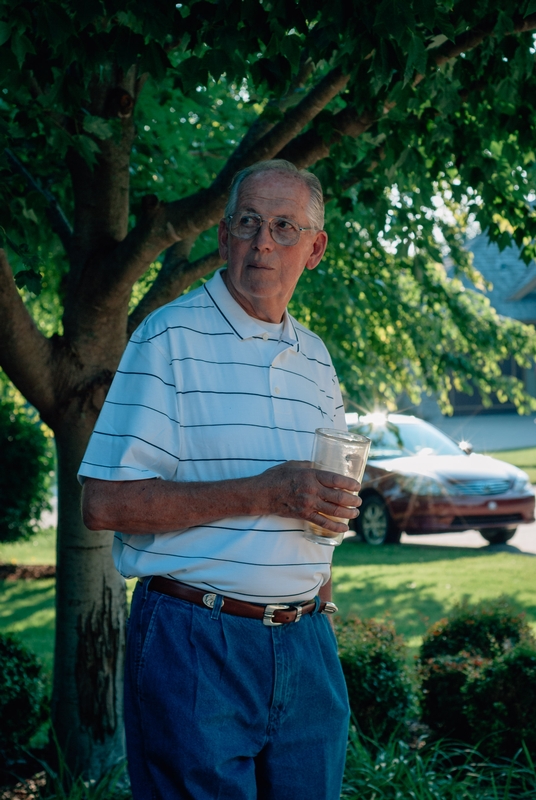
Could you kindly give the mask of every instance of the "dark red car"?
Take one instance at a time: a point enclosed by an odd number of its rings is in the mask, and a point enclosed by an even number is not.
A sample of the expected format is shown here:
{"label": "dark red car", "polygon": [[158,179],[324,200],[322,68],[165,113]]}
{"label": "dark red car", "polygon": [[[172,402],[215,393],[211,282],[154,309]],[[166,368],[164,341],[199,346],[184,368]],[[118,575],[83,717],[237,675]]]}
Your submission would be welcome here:
{"label": "dark red car", "polygon": [[516,467],[488,456],[466,452],[471,449],[463,442],[459,445],[433,426],[413,416],[372,414],[364,417],[348,414],[347,419],[349,430],[364,434],[373,441],[360,493],[363,501],[359,517],[352,524],[359,538],[373,545],[399,542],[401,534],[427,534],[477,529],[486,540],[493,544],[503,543],[512,538],[518,525],[534,521],[535,496],[527,474]]}

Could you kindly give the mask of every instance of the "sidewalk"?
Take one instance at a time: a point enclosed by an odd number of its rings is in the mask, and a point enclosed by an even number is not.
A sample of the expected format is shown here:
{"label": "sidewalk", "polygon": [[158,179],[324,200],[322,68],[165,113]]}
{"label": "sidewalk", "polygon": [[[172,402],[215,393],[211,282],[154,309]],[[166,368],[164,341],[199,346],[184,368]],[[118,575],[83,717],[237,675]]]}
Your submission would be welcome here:
{"label": "sidewalk", "polygon": [[471,444],[475,452],[485,453],[490,451],[509,450],[536,447],[536,415],[522,416],[514,414],[491,414],[487,415],[443,417],[435,416],[428,421],[457,441],[465,440]]}

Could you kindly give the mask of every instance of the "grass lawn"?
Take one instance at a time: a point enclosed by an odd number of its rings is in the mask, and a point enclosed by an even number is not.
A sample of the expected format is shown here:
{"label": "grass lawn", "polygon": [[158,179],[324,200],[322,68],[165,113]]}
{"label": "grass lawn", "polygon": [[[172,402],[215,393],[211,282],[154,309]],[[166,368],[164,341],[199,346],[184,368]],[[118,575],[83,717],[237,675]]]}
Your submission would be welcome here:
{"label": "grass lawn", "polygon": [[412,651],[416,652],[423,634],[430,625],[445,615],[455,603],[465,598],[472,602],[507,594],[526,612],[528,620],[536,630],[536,556],[502,553],[493,553],[487,549],[477,549],[423,545],[393,545],[377,548],[347,540],[335,552],[333,573],[334,597],[342,615],[354,614],[363,618],[393,619],[398,632],[405,636]]}
{"label": "grass lawn", "polygon": [[490,452],[489,455],[514,465],[522,469],[527,472],[532,483],[536,485],[536,447],[523,449],[503,451]]}
{"label": "grass lawn", "polygon": [[28,541],[11,543],[0,543],[0,562],[4,563],[21,564],[43,564],[48,565],[56,563],[56,540],[55,529],[50,528],[42,530]]}
{"label": "grass lawn", "polygon": [[[40,657],[49,673],[52,669],[55,616],[55,579],[43,579],[34,581],[0,581],[0,632],[14,632]],[[50,528],[41,531],[28,541],[22,542],[0,544],[0,562],[22,564],[56,564],[55,530]]]}
{"label": "grass lawn", "polygon": [[[47,671],[51,675],[53,660],[54,632],[55,628],[55,579],[50,579],[32,580],[0,581],[0,633],[13,632],[30,648],[37,654],[44,664]],[[135,579],[127,581],[127,593],[129,601],[136,582]]]}
{"label": "grass lawn", "polygon": [[18,635],[25,645],[34,651],[44,663],[47,672],[51,673],[52,668],[55,620],[55,579],[50,579],[34,580],[0,581],[0,633],[12,632]]}
{"label": "grass lawn", "polygon": [[[511,596],[526,613],[529,622],[536,628],[536,557],[502,552],[494,553],[487,548],[479,549],[422,545],[394,545],[377,548],[349,540],[336,549],[334,560],[334,596],[342,615],[355,614],[364,618],[393,619],[398,632],[406,637],[412,653],[416,652],[423,634],[431,624],[445,615],[454,603],[466,597],[472,602],[505,594]],[[54,624],[54,579],[34,581],[0,581],[0,632],[14,631],[42,658],[49,670],[52,664]],[[38,535],[36,546],[32,541],[25,544],[0,546],[0,561],[12,561],[32,563],[47,563],[46,553],[53,553],[53,531]],[[129,594],[136,581],[129,581]]]}

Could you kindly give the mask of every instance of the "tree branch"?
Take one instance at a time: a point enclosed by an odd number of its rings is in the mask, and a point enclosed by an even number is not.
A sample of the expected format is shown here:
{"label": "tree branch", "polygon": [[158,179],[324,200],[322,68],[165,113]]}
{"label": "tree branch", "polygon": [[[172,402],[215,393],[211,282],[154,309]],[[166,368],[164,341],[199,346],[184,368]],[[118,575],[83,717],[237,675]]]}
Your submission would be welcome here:
{"label": "tree branch", "polygon": [[314,70],[314,64],[310,58],[304,58],[302,64],[287,93],[277,100],[271,100],[267,105],[265,110],[253,123],[235,150],[232,157],[238,162],[250,151],[254,145],[274,128],[276,122],[269,113],[275,109],[286,111],[300,101],[303,97],[303,86]]}
{"label": "tree branch", "polygon": [[338,143],[345,135],[356,139],[378,121],[378,117],[369,112],[358,114],[353,107],[349,106],[332,115],[332,130],[329,138],[321,135],[316,129],[312,128],[294,139],[278,153],[277,157],[289,160],[299,168],[305,168],[328,156],[332,147]]}
{"label": "tree branch", "polygon": [[[184,242],[180,242],[167,250],[163,265],[155,281],[129,317],[128,326],[129,336],[150,312],[177,298],[192,283],[224,264],[217,249],[190,263],[185,252]],[[191,243],[188,243],[187,248],[191,250]]]}
{"label": "tree branch", "polygon": [[52,344],[37,328],[34,321],[28,312],[17,290],[5,251],[0,248],[0,343],[0,366],[25,397],[36,407],[44,420],[48,422],[52,419],[55,402],[52,369]]}
{"label": "tree branch", "polygon": [[273,158],[281,148],[324,108],[327,103],[343,89],[349,78],[339,69],[334,69],[327,75],[295,106],[288,111],[283,119],[246,149],[238,146],[210,187],[187,197],[167,204],[159,203],[155,196],[146,197],[141,220],[120,244],[104,259],[102,273],[108,275],[108,286],[103,286],[103,291],[124,290],[128,285],[132,286],[160,253],[181,240],[195,238],[203,231],[215,225],[220,219],[224,209],[230,182],[236,171],[260,160]]}
{"label": "tree branch", "polygon": [[[344,135],[356,138],[371,127],[379,118],[368,112],[359,114],[350,106],[333,115],[332,135],[324,138],[313,128],[294,139],[278,153],[277,157],[287,159],[300,168],[304,168],[329,155],[331,147],[339,142]],[[465,32],[453,42],[447,42],[439,48],[434,57],[435,65],[440,66],[453,58],[480,45],[484,39],[492,35],[496,24],[496,19],[473,30]],[[513,29],[508,35],[515,35],[536,29],[536,13],[525,18],[515,17]],[[412,85],[417,86],[426,76],[417,72]],[[395,106],[391,103],[387,103],[384,108],[384,116]]]}
{"label": "tree branch", "polygon": [[[453,42],[447,42],[439,48],[434,57],[435,62],[439,67],[451,59],[471,50],[478,46],[488,37],[492,35],[498,20],[493,19],[472,30],[463,33]],[[513,20],[513,29],[506,35],[515,35],[531,31],[536,29],[536,14],[532,14],[524,18],[517,14]]]}
{"label": "tree branch", "polygon": [[275,125],[251,147],[244,150],[239,146],[232,155],[211,186],[211,191],[226,193],[233,176],[238,170],[260,161],[272,158],[324,109],[327,104],[343,90],[350,77],[337,67],[321,79],[301,101],[287,112],[282,120]]}
{"label": "tree branch", "polygon": [[12,151],[7,148],[4,151],[12,168],[24,178],[30,187],[41,194],[46,200],[48,204],[47,215],[52,229],[59,237],[68,255],[72,244],[72,236],[73,232],[70,224],[54,195],[48,190],[42,187],[41,183],[31,175],[24,165]]}

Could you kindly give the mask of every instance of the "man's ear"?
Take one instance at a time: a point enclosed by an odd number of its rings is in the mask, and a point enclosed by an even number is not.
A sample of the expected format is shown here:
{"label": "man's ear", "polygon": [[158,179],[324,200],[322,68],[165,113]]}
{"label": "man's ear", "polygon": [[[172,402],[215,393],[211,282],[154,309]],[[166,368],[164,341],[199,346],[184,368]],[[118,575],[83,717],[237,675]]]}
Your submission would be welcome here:
{"label": "man's ear", "polygon": [[219,224],[218,233],[218,240],[220,257],[226,261],[228,257],[228,252],[229,232],[226,221],[222,219]]}
{"label": "man's ear", "polygon": [[304,267],[309,270],[313,270],[321,260],[325,252],[328,241],[328,234],[324,231],[319,231],[314,237],[311,253]]}

